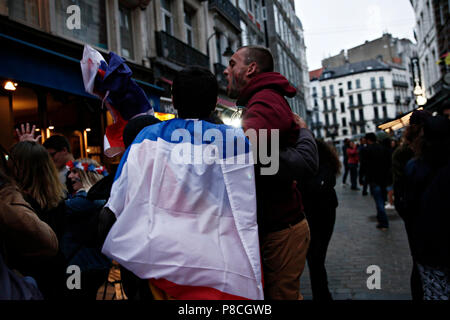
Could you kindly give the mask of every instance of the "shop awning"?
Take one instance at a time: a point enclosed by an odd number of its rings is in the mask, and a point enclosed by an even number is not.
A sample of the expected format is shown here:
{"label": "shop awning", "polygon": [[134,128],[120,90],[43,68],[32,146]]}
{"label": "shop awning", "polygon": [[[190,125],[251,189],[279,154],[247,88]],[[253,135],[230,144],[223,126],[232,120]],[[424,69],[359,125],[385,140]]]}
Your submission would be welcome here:
{"label": "shop awning", "polygon": [[[24,82],[54,89],[86,97],[93,98],[93,96],[85,92],[79,60],[19,39],[0,33],[0,41],[2,49],[0,52],[0,77],[13,80],[19,82]],[[159,87],[149,83],[134,79],[146,91],[151,91],[155,94],[161,94],[165,91]]]}
{"label": "shop awning", "polygon": [[[415,110],[414,111],[410,112],[400,116],[396,119],[380,125],[377,127],[380,129],[386,131],[390,130],[395,131],[409,125],[409,121],[412,114]],[[415,109],[418,110],[423,110],[422,106],[421,108]]]}

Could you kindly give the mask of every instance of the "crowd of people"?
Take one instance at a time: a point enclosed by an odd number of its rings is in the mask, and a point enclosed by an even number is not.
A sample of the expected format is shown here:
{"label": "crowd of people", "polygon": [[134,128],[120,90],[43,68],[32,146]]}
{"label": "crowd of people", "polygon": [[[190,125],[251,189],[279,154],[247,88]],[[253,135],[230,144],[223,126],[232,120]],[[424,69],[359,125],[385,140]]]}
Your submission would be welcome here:
{"label": "crowd of people", "polygon": [[[167,132],[181,128],[190,129],[197,120],[219,131],[225,127],[213,114],[218,96],[217,78],[209,71],[198,67],[189,67],[179,72],[173,81],[172,99],[179,118],[163,123],[151,115],[138,116],[129,120],[122,134],[126,150],[114,161],[106,159],[103,165],[89,158],[74,159],[69,142],[63,135],[54,135],[41,144],[28,124],[17,129],[18,143],[8,150],[2,149],[0,160],[0,280],[3,288],[0,299],[76,299],[95,300],[99,288],[107,279],[113,260],[119,261],[124,289],[128,299],[252,298],[301,300],[300,279],[307,262],[309,267],[314,300],[327,301],[333,299],[328,287],[325,259],[334,228],[338,203],[335,187],[342,166],[334,146],[314,137],[303,119],[293,113],[285,97],[293,97],[297,92],[281,74],[274,72],[273,57],[268,49],[257,46],[247,46],[235,51],[224,73],[228,81],[228,95],[244,108],[242,119],[242,131],[267,129],[270,138],[278,129],[280,149],[278,173],[271,175],[260,174],[267,163],[258,160],[252,167],[228,167],[224,164],[210,163],[201,167],[189,164],[171,166],[164,154],[168,147],[164,142]],[[343,184],[350,172],[351,190],[369,189],[374,200],[379,230],[388,230],[390,224],[385,211],[393,205],[404,220],[414,264],[411,285],[414,299],[449,299],[449,209],[450,171],[449,118],[433,116],[425,111],[415,111],[400,143],[386,136],[369,133],[357,143],[348,139],[343,147],[344,165]],[[81,285],[74,290],[67,285],[68,266],[77,266],[81,272]],[[200,233],[218,235],[223,242],[208,241],[190,242],[200,238]],[[234,261],[229,258],[240,249],[248,260]],[[224,270],[220,272],[211,257],[223,258]],[[204,281],[214,284],[205,290]]]}

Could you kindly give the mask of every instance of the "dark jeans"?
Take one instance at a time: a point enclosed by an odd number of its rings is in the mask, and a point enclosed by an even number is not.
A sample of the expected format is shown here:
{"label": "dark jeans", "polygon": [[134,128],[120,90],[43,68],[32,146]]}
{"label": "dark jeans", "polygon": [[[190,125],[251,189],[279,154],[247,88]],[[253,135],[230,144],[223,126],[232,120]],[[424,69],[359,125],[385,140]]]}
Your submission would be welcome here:
{"label": "dark jeans", "polygon": [[342,183],[345,184],[347,179],[347,176],[349,171],[349,167],[347,162],[344,162],[344,171]]}
{"label": "dark jeans", "polygon": [[387,196],[386,188],[376,184],[372,183],[370,185],[370,191],[374,199],[376,206],[377,214],[377,218],[378,222],[381,227],[386,227],[386,229],[389,225],[388,219],[385,210],[385,203]]}
{"label": "dark jeans", "polygon": [[349,169],[350,171],[351,187],[352,189],[356,189],[357,188],[357,184],[358,168],[358,164],[348,164]]}
{"label": "dark jeans", "polygon": [[328,209],[321,212],[311,212],[307,213],[307,217],[310,227],[311,240],[309,249],[307,255],[307,261],[310,275],[311,287],[313,296],[313,300],[320,301],[327,301],[332,300],[332,297],[328,287],[327,274],[325,266],[326,255],[328,247],[334,228],[336,216],[336,209]]}

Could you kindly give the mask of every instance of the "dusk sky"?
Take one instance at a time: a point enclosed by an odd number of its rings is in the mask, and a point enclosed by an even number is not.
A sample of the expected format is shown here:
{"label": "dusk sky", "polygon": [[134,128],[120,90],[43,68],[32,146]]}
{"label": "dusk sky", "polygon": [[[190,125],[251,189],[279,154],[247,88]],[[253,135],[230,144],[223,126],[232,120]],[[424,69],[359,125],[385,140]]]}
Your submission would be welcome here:
{"label": "dusk sky", "polygon": [[295,0],[296,12],[302,22],[305,34],[306,51],[309,70],[321,68],[321,59],[338,54],[343,49],[349,49],[355,46],[362,44],[367,40],[371,41],[382,36],[383,32],[387,31],[397,38],[407,38],[414,42],[413,30],[415,23],[414,11],[409,0]]}

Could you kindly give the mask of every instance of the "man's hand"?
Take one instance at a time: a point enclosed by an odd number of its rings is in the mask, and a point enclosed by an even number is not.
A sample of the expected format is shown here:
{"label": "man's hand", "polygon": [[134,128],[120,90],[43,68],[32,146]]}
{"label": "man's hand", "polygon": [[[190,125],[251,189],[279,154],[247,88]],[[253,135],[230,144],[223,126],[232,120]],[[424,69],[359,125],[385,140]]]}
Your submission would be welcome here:
{"label": "man's hand", "polygon": [[16,131],[19,141],[30,141],[39,142],[41,135],[34,137],[36,127],[37,126],[33,125],[30,131],[30,124],[28,123],[26,123],[26,127],[25,129],[24,124],[21,124],[21,130],[20,130],[16,128]]}
{"label": "man's hand", "polygon": [[301,128],[305,128],[307,129],[308,127],[306,123],[298,114],[294,113],[294,120],[300,127]]}

